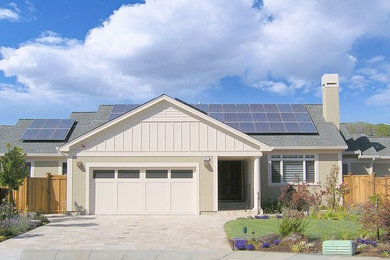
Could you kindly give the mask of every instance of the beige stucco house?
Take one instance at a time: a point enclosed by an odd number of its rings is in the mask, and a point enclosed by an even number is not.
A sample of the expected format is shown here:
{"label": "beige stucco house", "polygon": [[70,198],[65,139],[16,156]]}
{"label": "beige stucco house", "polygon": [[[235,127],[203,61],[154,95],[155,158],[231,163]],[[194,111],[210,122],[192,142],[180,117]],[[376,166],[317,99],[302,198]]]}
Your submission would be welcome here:
{"label": "beige stucco house", "polygon": [[197,104],[191,105],[166,95],[162,95],[141,105],[103,105],[95,112],[73,112],[68,120],[21,120],[14,126],[0,126],[0,152],[4,152],[6,142],[22,147],[27,153],[32,177],[44,176],[48,172],[55,174],[67,174],[67,211],[83,211],[88,214],[208,214],[227,209],[244,209],[258,211],[263,200],[277,198],[281,187],[298,179],[309,183],[314,189],[324,182],[333,165],[343,168],[343,154],[347,156],[348,147],[340,131],[339,115],[338,74],[325,74],[322,79],[323,104],[308,105],[292,104]]}

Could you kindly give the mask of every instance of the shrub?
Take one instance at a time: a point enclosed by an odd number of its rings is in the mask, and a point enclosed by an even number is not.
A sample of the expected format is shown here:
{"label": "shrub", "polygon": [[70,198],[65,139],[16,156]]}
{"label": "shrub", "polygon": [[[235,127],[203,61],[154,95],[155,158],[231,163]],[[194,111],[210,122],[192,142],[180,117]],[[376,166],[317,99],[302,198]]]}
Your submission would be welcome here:
{"label": "shrub", "polygon": [[2,235],[7,236],[16,236],[25,232],[29,230],[31,226],[31,221],[27,218],[23,216],[17,215],[15,215],[0,222],[1,231]]}
{"label": "shrub", "polygon": [[382,200],[377,200],[376,204],[371,201],[364,205],[363,210],[361,221],[363,225],[367,230],[376,231],[378,240],[380,239],[379,234],[380,229],[385,233],[390,234],[390,201],[388,200],[380,201]]}
{"label": "shrub", "polygon": [[275,240],[273,244],[276,246],[280,244],[281,240],[277,239],[278,240]]}
{"label": "shrub", "polygon": [[[16,215],[17,215],[17,213],[15,208],[11,203],[4,199],[0,205],[0,221],[5,221],[3,220],[9,219]],[[11,207],[11,211],[10,209]]]}
{"label": "shrub", "polygon": [[294,232],[295,233],[302,233],[307,225],[309,221],[305,220],[305,217],[302,212],[295,210],[288,209],[283,212],[283,217],[279,222],[279,232],[282,237],[284,237]]}
{"label": "shrub", "polygon": [[300,183],[295,185],[288,184],[281,189],[281,194],[278,198],[282,206],[291,209],[301,211],[308,211],[312,208],[318,209],[320,204],[321,200],[322,193],[320,192],[309,191],[309,185],[304,183]]}
{"label": "shrub", "polygon": [[262,208],[264,213],[266,214],[270,214],[281,213],[281,206],[278,200],[274,200],[266,199],[261,203],[261,208]]}

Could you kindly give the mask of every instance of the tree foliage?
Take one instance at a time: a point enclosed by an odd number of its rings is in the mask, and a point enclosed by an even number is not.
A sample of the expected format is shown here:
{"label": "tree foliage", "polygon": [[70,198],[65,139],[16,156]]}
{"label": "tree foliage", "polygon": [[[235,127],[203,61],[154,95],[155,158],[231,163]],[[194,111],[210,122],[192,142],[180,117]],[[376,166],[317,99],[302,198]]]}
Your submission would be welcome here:
{"label": "tree foliage", "polygon": [[390,136],[390,125],[381,123],[382,124],[372,124],[365,122],[356,122],[354,123],[347,123],[345,124],[348,130],[352,133],[363,133],[368,136],[375,136],[377,137]]}
{"label": "tree foliage", "polygon": [[7,144],[7,152],[0,159],[0,185],[8,188],[10,195],[10,202],[13,202],[12,190],[16,190],[22,185],[23,181],[28,175],[28,168],[25,161],[26,155],[21,148],[17,147],[11,148],[11,144]]}

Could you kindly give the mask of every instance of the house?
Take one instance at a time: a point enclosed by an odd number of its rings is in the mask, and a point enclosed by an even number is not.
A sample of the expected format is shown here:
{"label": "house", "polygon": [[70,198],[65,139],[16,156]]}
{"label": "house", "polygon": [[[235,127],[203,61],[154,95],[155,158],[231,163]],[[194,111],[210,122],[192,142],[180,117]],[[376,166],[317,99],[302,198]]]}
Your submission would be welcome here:
{"label": "house", "polygon": [[334,164],[342,169],[342,156],[348,147],[340,132],[339,113],[338,74],[325,74],[322,78],[323,104],[191,104],[163,95],[140,105],[103,105],[95,112],[73,112],[67,120],[21,119],[15,126],[0,126],[0,153],[5,153],[6,142],[21,147],[26,151],[32,177],[42,176],[49,172],[67,175],[67,211],[82,211],[88,214],[211,214],[223,209],[239,209],[260,210],[261,200],[276,199],[282,186],[298,179],[309,183],[312,189],[318,189],[320,183],[324,182]]}
{"label": "house", "polygon": [[390,137],[373,137],[360,133],[351,133],[344,124],[341,124],[341,132],[348,146],[347,150],[343,152],[343,166],[342,170],[343,174],[351,173],[361,175],[371,174],[375,173],[379,177],[383,177],[386,175],[390,174]]}

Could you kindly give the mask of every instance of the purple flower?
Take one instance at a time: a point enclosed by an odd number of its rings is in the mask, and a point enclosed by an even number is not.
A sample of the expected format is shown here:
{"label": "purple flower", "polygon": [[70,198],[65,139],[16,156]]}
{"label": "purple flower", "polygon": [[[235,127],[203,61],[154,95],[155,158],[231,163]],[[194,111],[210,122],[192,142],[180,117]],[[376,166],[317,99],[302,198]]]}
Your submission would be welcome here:
{"label": "purple flower", "polygon": [[246,245],[247,241],[242,239],[237,239],[232,241],[234,241],[234,247],[239,250],[245,250],[247,248]]}
{"label": "purple flower", "polygon": [[281,240],[278,239],[274,241],[274,245],[276,246],[280,244]]}
{"label": "purple flower", "polygon": [[270,246],[270,244],[265,242],[266,243],[262,243],[262,248],[269,248]]}
{"label": "purple flower", "polygon": [[257,215],[256,214],[255,219],[269,219],[269,216],[268,215],[264,215],[260,216]]}
{"label": "purple flower", "polygon": [[255,249],[254,245],[252,244],[248,244],[247,246],[247,250],[251,250],[250,251]]}
{"label": "purple flower", "polygon": [[358,244],[359,243],[362,244],[371,245],[375,247],[377,246],[377,242],[374,241],[369,239],[362,239],[360,238],[356,240]]}
{"label": "purple flower", "polygon": [[282,215],[278,215],[277,214],[276,218],[280,219],[284,217]]}

